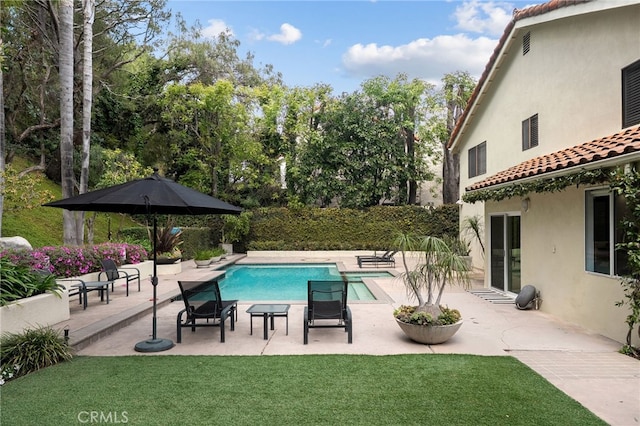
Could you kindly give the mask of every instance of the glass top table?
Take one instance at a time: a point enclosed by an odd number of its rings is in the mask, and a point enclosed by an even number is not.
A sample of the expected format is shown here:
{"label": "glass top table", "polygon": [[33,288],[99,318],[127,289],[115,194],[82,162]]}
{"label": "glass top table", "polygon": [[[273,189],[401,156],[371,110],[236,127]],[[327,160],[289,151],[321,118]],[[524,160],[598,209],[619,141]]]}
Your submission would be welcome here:
{"label": "glass top table", "polygon": [[270,329],[274,331],[274,317],[286,317],[286,335],[288,335],[288,311],[291,305],[287,304],[255,304],[249,307],[246,312],[250,314],[250,334],[253,334],[253,317],[263,316],[264,339],[268,341],[268,319],[271,319]]}

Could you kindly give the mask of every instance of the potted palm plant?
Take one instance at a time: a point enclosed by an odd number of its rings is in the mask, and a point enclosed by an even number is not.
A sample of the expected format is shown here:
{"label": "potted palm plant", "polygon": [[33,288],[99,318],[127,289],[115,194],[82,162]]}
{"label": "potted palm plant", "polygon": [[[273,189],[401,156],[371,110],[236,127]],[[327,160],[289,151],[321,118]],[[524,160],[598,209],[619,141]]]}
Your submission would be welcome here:
{"label": "potted palm plant", "polygon": [[[395,248],[402,253],[402,262],[404,271],[401,275],[409,297],[418,303],[413,306],[403,305],[394,311],[396,322],[409,338],[417,342],[425,344],[437,344],[445,342],[455,334],[463,323],[460,312],[442,305],[441,300],[446,286],[458,284],[467,286],[469,282],[469,269],[463,257],[452,250],[444,239],[431,236],[419,236],[409,233],[400,233],[395,240]],[[416,256],[416,262],[409,262],[408,256]]]}

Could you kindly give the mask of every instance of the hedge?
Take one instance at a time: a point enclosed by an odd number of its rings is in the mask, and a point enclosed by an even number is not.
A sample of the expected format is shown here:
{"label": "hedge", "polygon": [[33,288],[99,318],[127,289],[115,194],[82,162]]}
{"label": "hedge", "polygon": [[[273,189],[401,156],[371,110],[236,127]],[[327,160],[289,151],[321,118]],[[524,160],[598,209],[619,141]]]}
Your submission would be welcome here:
{"label": "hedge", "polygon": [[[241,241],[234,244],[234,251],[239,252],[250,250],[379,250],[390,246],[396,233],[409,231],[424,235],[442,236],[458,234],[458,222],[459,210],[457,205],[447,205],[434,208],[427,208],[416,206],[377,206],[365,209],[327,208],[260,208],[253,211],[249,235]],[[188,216],[182,216],[179,221],[183,234],[183,243],[181,249],[184,259],[190,259],[199,250],[216,246],[220,240],[222,222],[219,216],[193,217],[191,224]],[[141,237],[147,235],[146,228],[130,228],[120,231],[125,235]]]}

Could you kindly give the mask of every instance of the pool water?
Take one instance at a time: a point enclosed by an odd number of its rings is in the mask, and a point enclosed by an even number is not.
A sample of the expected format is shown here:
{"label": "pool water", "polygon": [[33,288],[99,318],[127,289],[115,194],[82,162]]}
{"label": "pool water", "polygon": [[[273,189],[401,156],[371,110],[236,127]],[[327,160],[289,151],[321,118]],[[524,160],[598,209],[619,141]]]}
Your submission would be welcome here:
{"label": "pool water", "polygon": [[[312,265],[308,264],[301,265],[283,264],[273,265],[234,265],[225,269],[225,277],[219,281],[220,290],[224,299],[237,299],[243,301],[307,300],[307,280],[341,280],[342,276],[335,265],[325,264]],[[391,277],[387,272],[365,272],[361,273],[344,273],[348,281],[348,300],[376,300],[372,293],[362,281],[362,277]]]}

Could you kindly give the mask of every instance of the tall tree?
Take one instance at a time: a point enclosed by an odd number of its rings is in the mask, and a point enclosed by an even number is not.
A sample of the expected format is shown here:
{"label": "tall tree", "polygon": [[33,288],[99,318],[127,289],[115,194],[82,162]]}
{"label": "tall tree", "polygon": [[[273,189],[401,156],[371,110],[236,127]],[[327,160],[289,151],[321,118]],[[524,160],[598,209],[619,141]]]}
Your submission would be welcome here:
{"label": "tall tree", "polygon": [[442,78],[443,86],[443,94],[446,110],[446,121],[440,136],[443,152],[443,203],[447,204],[454,203],[459,199],[459,182],[460,178],[459,159],[459,154],[455,154],[448,150],[446,146],[457,122],[464,110],[476,84],[475,80],[466,72],[457,71],[453,73],[447,74]]}
{"label": "tall tree", "polygon": [[[82,111],[82,158],[79,189],[80,194],[84,193],[88,191],[90,151],[91,128],[92,114],[93,88],[93,26],[95,14],[95,0],[83,0],[83,80],[83,85],[82,92],[83,96]],[[85,212],[78,212],[76,215],[76,232],[78,244],[84,243],[84,224]]]}
{"label": "tall tree", "polygon": [[[60,136],[61,172],[62,195],[65,198],[74,196],[73,151],[73,57],[73,0],[60,0],[59,6],[60,28],[59,72],[61,93],[60,98],[61,131]],[[77,245],[78,241],[73,211],[63,210],[63,240],[65,245]]]}

